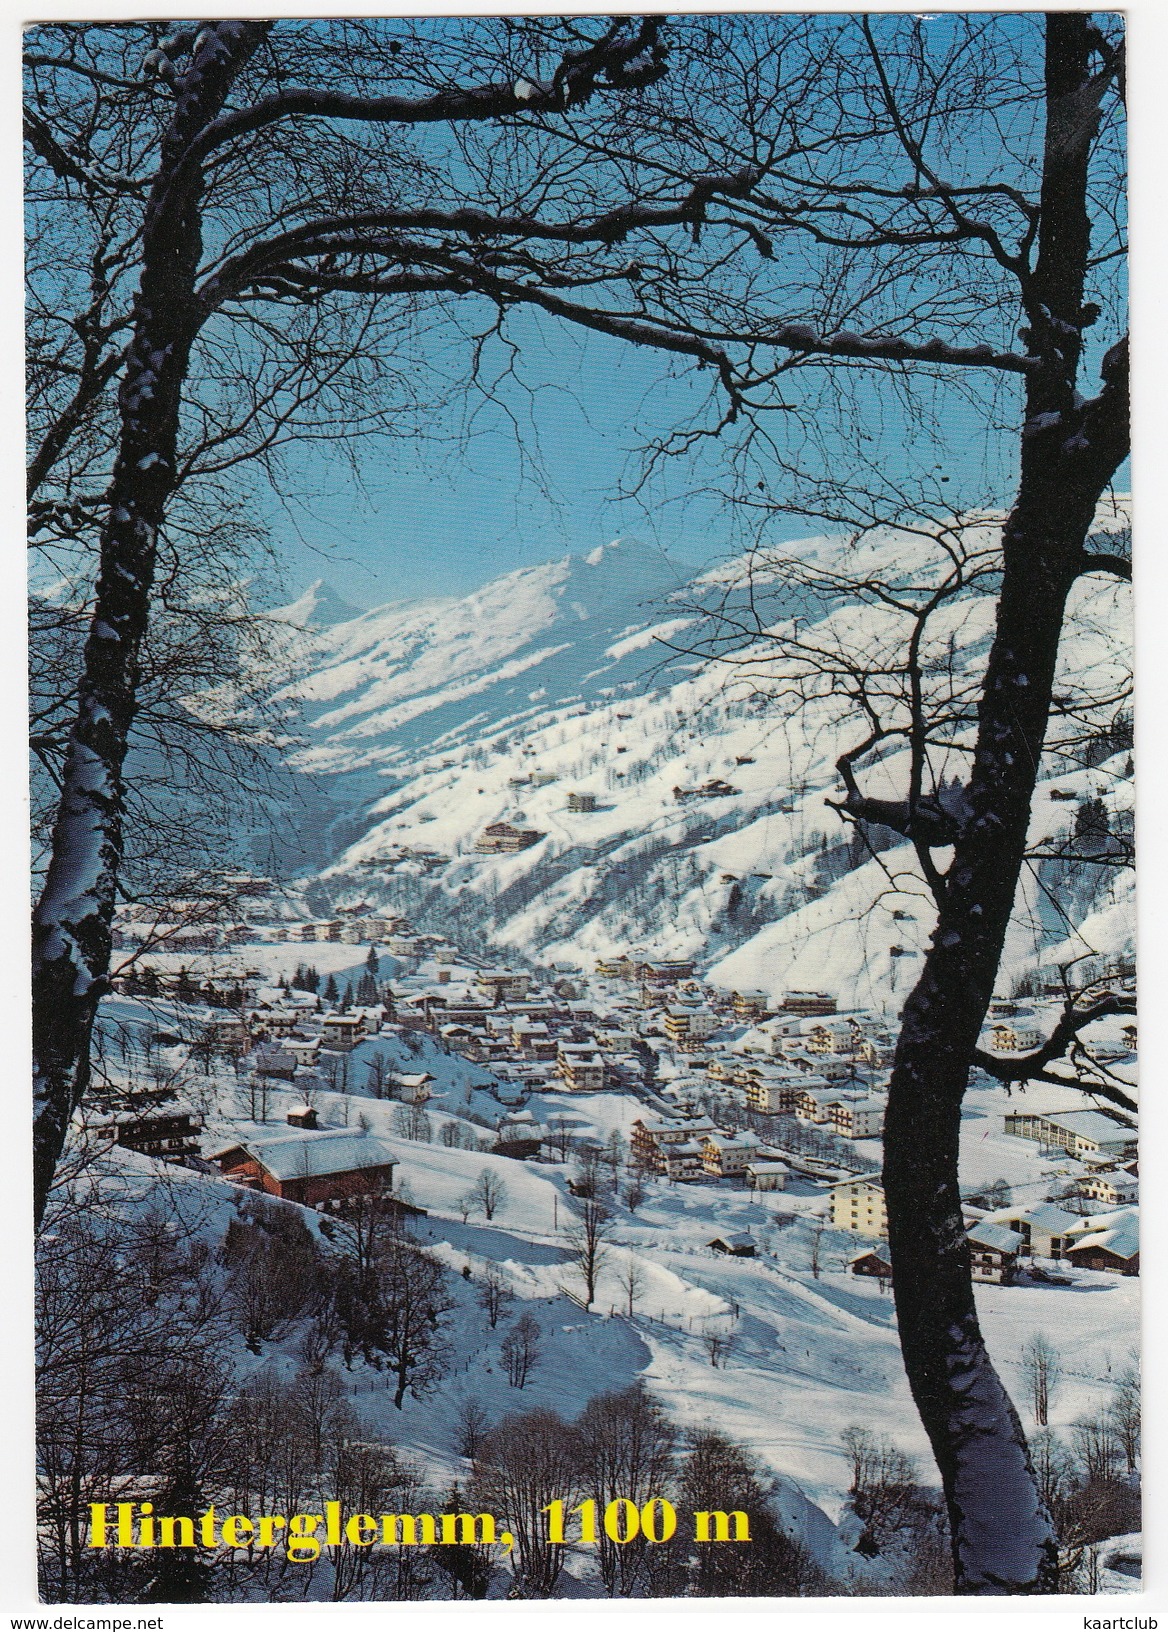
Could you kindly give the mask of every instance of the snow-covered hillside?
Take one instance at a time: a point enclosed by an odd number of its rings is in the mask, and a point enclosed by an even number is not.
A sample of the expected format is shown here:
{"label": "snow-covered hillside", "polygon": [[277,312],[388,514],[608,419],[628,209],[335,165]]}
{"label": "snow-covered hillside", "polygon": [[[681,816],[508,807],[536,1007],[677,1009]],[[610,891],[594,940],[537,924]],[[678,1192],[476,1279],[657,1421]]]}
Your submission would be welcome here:
{"label": "snow-covered hillside", "polygon": [[[933,914],[912,850],[886,829],[870,834],[871,849],[828,803],[842,794],[835,759],[867,735],[855,677],[864,673],[894,725],[903,715],[901,663],[910,608],[938,582],[950,559],[934,542],[886,532],[854,548],[835,538],[808,539],[763,562],[731,562],[685,585],[660,553],[626,541],[502,577],[463,599],[402,603],[298,633],[298,679],[281,694],[289,711],[299,710],[304,745],[296,761],[346,814],[315,890],[338,908],[361,901],[408,913],[417,925],[513,959],[580,966],[627,949],[698,960],[726,987],[829,989],[845,1004],[895,1008],[914,978]],[[1068,746],[1042,767],[1032,841],[1059,856],[1036,865],[1024,878],[1004,984],[1086,953],[1105,963],[1130,953],[1133,932],[1126,872],[1086,861],[1130,832],[1130,757],[1124,703],[1127,586],[1091,577],[1077,586],[1063,646],[1054,739]],[[935,705],[970,709],[992,630],[995,527],[987,523],[963,535],[969,583],[932,618],[922,652],[924,684]],[[869,792],[890,797],[908,785],[907,754],[896,741],[864,778]],[[487,826],[502,822],[539,838],[513,853],[476,850]],[[319,626],[332,604],[317,585],[283,617]],[[938,782],[965,771],[960,748],[946,749],[931,767]]]}

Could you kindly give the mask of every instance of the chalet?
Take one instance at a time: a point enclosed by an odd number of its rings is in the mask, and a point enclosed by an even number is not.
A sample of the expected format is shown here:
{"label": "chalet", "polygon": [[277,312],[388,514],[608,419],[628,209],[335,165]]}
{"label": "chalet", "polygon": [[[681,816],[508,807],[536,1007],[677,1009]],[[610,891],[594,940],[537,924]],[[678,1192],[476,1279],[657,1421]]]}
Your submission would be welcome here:
{"label": "chalet", "polygon": [[318,1125],[317,1110],[309,1104],[298,1104],[289,1108],[286,1117],[288,1125],[303,1129],[315,1130]]}
{"label": "chalet", "polygon": [[971,1273],[975,1281],[1008,1285],[1016,1275],[1020,1244],[1018,1234],[1003,1225],[980,1220],[966,1231],[970,1251]]}
{"label": "chalet", "polygon": [[745,1169],[745,1180],[749,1189],[759,1192],[770,1192],[784,1189],[790,1172],[788,1165],[781,1161],[756,1161],[749,1162]]}
{"label": "chalet", "polygon": [[144,1154],[170,1159],[199,1153],[198,1137],[202,1127],[191,1112],[171,1108],[150,1113],[131,1112],[117,1119],[113,1126],[117,1144]]}
{"label": "chalet", "polygon": [[716,1237],[707,1243],[708,1248],[722,1254],[745,1257],[755,1257],[757,1252],[755,1240],[748,1230],[723,1237]]}
{"label": "chalet", "polygon": [[281,1050],[291,1055],[299,1066],[311,1067],[315,1063],[321,1047],[321,1036],[306,1036],[293,1034],[282,1040]]}
{"label": "chalet", "polygon": [[494,969],[477,972],[474,983],[480,996],[495,1006],[508,1002],[522,1002],[531,986],[531,977],[528,973]]}
{"label": "chalet", "polygon": [[784,1050],[784,1063],[792,1068],[820,1081],[855,1081],[856,1072],[855,1063],[841,1056],[826,1054],[813,1055],[800,1049]]}
{"label": "chalet", "polygon": [[885,1106],[883,1100],[872,1098],[857,1100],[836,1100],[830,1107],[831,1121],[836,1131],[843,1137],[855,1139],[879,1137],[882,1132]]}
{"label": "chalet", "polygon": [[421,1072],[419,1073],[396,1073],[393,1080],[402,1101],[409,1104],[423,1104],[431,1097],[432,1091],[430,1085],[436,1080],[431,1073]]}
{"label": "chalet", "polygon": [[1132,1276],[1139,1274],[1139,1242],[1122,1230],[1117,1229],[1097,1233],[1079,1240],[1067,1253],[1068,1259],[1079,1267],[1099,1271],[1107,1271]]}
{"label": "chalet", "polygon": [[1041,1046],[1043,1039],[1039,1031],[1019,1024],[1002,1021],[991,1027],[991,1046],[995,1051],[1006,1052],[1028,1052]]}
{"label": "chalet", "polygon": [[803,1088],[796,1077],[788,1075],[780,1075],[772,1073],[751,1073],[745,1077],[745,1095],[748,1108],[756,1112],[769,1115],[788,1114],[793,1110]]}
{"label": "chalet", "polygon": [[850,1272],[855,1275],[875,1278],[883,1283],[891,1280],[892,1271],[886,1243],[880,1241],[875,1247],[860,1249],[849,1261]]}
{"label": "chalet", "polygon": [[630,1130],[630,1153],[633,1164],[651,1172],[667,1174],[666,1153],[677,1146],[691,1145],[696,1155],[698,1171],[694,1176],[701,1176],[701,1140],[705,1135],[717,1131],[709,1117],[677,1118],[635,1119]]}
{"label": "chalet", "polygon": [[510,1029],[510,1040],[512,1048],[529,1058],[554,1058],[556,1054],[556,1043],[545,1021],[535,1021],[523,1015],[513,1019]]}
{"label": "chalet", "polygon": [[233,1048],[246,1049],[249,1044],[248,1030],[244,1018],[238,1013],[231,1010],[221,1010],[215,1009],[208,1016],[206,1024],[212,1031],[216,1046],[224,1050],[229,1050]]}
{"label": "chalet", "polygon": [[701,1142],[703,1168],[706,1174],[715,1177],[734,1177],[744,1174],[748,1163],[757,1155],[758,1139],[749,1132],[741,1132],[731,1135],[715,1132],[706,1135]]}
{"label": "chalet", "polygon": [[771,1008],[770,1002],[766,993],[756,990],[733,991],[731,998],[732,1008],[735,1017],[741,1021],[748,1022],[765,1019]]}
{"label": "chalet", "polygon": [[832,1122],[834,1108],[839,1097],[829,1089],[818,1090],[805,1086],[799,1091],[795,1104],[795,1115],[799,1120],[822,1125]]}
{"label": "chalet", "polygon": [[1123,1170],[1098,1172],[1083,1180],[1079,1187],[1080,1194],[1089,1199],[1095,1200],[1114,1207],[1132,1205],[1138,1201],[1139,1182],[1136,1176]]}
{"label": "chalet", "polygon": [[837,1011],[837,1003],[835,999],[823,993],[803,991],[787,991],[780,1007],[785,1013],[809,1016],[833,1014]]}
{"label": "chalet", "polygon": [[830,1188],[830,1220],[833,1227],[886,1240],[888,1233],[888,1220],[882,1182],[877,1174],[858,1176],[837,1182]]}
{"label": "chalet", "polygon": [[1000,1209],[986,1215],[986,1222],[1005,1226],[1019,1236],[1018,1249],[1021,1256],[1060,1259],[1065,1257],[1071,1230],[1082,1221],[1080,1216],[1070,1212],[1051,1202],[1043,1202],[1028,1208],[1010,1208]]}
{"label": "chalet", "polygon": [[692,1138],[687,1140],[668,1144],[661,1148],[662,1172],[670,1182],[688,1182],[701,1180],[705,1175],[703,1144],[697,1139]]}
{"label": "chalet", "polygon": [[677,802],[683,803],[693,799],[710,799],[738,795],[742,791],[720,779],[711,779],[697,788],[687,789],[675,786],[672,791]]}
{"label": "chalet", "polygon": [[359,1195],[390,1192],[396,1160],[383,1141],[365,1132],[341,1129],[325,1131],[299,1131],[235,1143],[213,1153],[224,1176],[251,1188],[310,1207],[346,1200]]}
{"label": "chalet", "polygon": [[668,1008],[663,1016],[662,1025],[666,1036],[673,1044],[684,1048],[706,1040],[718,1027],[718,1018],[707,1009],[681,1005]]}
{"label": "chalet", "polygon": [[569,792],[568,796],[567,805],[569,812],[579,812],[583,813],[596,811],[596,795],[592,793]]}
{"label": "chalet", "polygon": [[590,1044],[571,1044],[559,1043],[556,1059],[557,1070],[570,1090],[575,1092],[604,1090],[605,1085],[605,1058]]}
{"label": "chalet", "polygon": [[324,1048],[340,1052],[349,1052],[359,1044],[366,1034],[366,1021],[362,1014],[329,1014],[324,1017],[321,1033],[321,1043]]}
{"label": "chalet", "polygon": [[638,963],[635,968],[635,973],[646,985],[660,987],[674,986],[682,982],[693,980],[695,972],[695,963],[689,959],[658,959]]}
{"label": "chalet", "polygon": [[295,1009],[288,1007],[261,1007],[250,1012],[248,1016],[248,1024],[253,1035],[267,1039],[278,1038],[286,1035],[296,1027],[299,1017]]}
{"label": "chalet", "polygon": [[254,1070],[259,1075],[291,1080],[295,1074],[298,1063],[297,1057],[288,1047],[262,1046],[256,1049],[254,1057]]}
{"label": "chalet", "polygon": [[597,960],[596,971],[601,978],[629,980],[634,977],[635,967],[632,961],[626,956],[614,958]]}
{"label": "chalet", "polygon": [[518,828],[504,821],[488,825],[479,836],[474,846],[476,852],[488,854],[493,853],[511,854],[520,852],[535,845],[546,835],[542,832]]}
{"label": "chalet", "polygon": [[1078,1220],[1069,1233],[1071,1238],[1064,1257],[1078,1267],[1133,1276],[1139,1274],[1139,1216],[1137,1207],[1127,1207]]}

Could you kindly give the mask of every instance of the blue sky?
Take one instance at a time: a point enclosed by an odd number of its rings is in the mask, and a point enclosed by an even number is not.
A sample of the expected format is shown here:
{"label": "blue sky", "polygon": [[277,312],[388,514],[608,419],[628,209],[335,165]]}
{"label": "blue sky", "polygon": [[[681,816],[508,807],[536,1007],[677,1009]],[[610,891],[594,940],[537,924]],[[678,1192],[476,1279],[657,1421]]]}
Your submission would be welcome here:
{"label": "blue sky", "polygon": [[[660,546],[684,580],[704,565],[744,547],[759,516],[736,513],[715,491],[727,478],[728,443],[709,444],[700,459],[668,459],[635,497],[631,490],[642,467],[642,450],[654,435],[664,435],[706,399],[709,377],[682,364],[673,370],[662,355],[550,322],[538,333],[520,323],[527,390],[510,385],[499,406],[477,404],[472,432],[461,438],[458,404],[436,417],[426,438],[363,444],[359,474],[328,444],[297,449],[286,493],[268,509],[268,526],[285,564],[287,599],[321,577],[357,608],[418,596],[462,593],[505,572],[591,548],[618,535]],[[984,419],[952,393],[941,418],[948,449],[946,498],[973,504],[1007,501],[1017,438],[1008,432],[988,435]],[[879,440],[885,469],[905,470],[914,450],[892,396],[877,378],[869,388],[879,397]],[[813,522],[776,515],[767,534],[774,541],[823,530]]]}
{"label": "blue sky", "polygon": [[656,545],[677,561],[680,580],[728,550],[735,524],[716,495],[698,490],[716,474],[717,458],[702,471],[676,460],[638,497],[621,495],[639,475],[641,450],[651,435],[663,433],[707,396],[708,378],[683,367],[672,379],[663,356],[551,322],[537,333],[529,325],[523,333],[527,390],[512,385],[505,394],[506,409],[466,399],[475,416],[468,436],[460,436],[461,406],[436,417],[430,438],[366,444],[359,478],[334,449],[309,445],[291,469],[292,491],[269,510],[268,523],[287,565],[287,587],[294,593],[321,576],[354,605],[369,606],[404,597],[462,592],[513,569],[587,550],[616,536],[631,536]]}

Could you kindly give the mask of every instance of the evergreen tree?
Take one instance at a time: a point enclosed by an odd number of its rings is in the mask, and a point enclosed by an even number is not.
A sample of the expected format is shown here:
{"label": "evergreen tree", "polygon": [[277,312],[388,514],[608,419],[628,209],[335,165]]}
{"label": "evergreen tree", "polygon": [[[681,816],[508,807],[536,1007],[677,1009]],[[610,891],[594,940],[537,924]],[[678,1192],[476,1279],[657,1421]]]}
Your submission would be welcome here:
{"label": "evergreen tree", "polygon": [[338,986],[334,975],[330,973],[328,977],[324,988],[323,995],[324,1001],[329,1004],[334,1005],[337,1003],[339,996]]}

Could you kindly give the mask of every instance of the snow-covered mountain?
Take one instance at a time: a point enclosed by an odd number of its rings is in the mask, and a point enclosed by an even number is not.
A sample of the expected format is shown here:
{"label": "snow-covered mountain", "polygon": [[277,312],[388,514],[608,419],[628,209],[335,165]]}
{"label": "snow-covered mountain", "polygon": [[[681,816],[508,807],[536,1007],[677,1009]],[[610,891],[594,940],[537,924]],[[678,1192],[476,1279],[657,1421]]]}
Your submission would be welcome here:
{"label": "snow-covered mountain", "polygon": [[[838,539],[809,539],[764,562],[732,562],[685,584],[661,553],[627,541],[501,577],[465,597],[399,603],[298,634],[297,678],[281,696],[302,722],[297,765],[327,791],[334,820],[314,899],[394,907],[470,946],[537,962],[580,966],[627,949],[695,959],[728,987],[829,989],[845,1002],[895,1007],[914,978],[933,915],[911,848],[877,830],[871,850],[826,801],[841,794],[835,759],[868,731],[848,674],[884,675],[893,713],[905,617],[857,584],[899,585],[906,601],[936,581],[948,558],[911,537],[887,533],[850,550]],[[1013,979],[1090,950],[1103,962],[1131,951],[1132,926],[1126,873],[1082,859],[1130,828],[1130,761],[1120,698],[1126,668],[1127,586],[1086,578],[1076,591],[1058,678],[1069,757],[1051,757],[1036,800],[1033,839],[1068,856],[1040,864],[1023,883],[1007,974]],[[923,655],[926,680],[944,698],[972,697],[992,630],[992,524],[964,540],[979,570],[933,622]],[[513,854],[477,851],[486,827],[503,821],[539,839]],[[890,795],[907,783],[906,754],[891,751],[866,779],[873,792]],[[938,777],[962,773],[960,753],[933,766]],[[317,585],[304,601],[328,600]]]}

